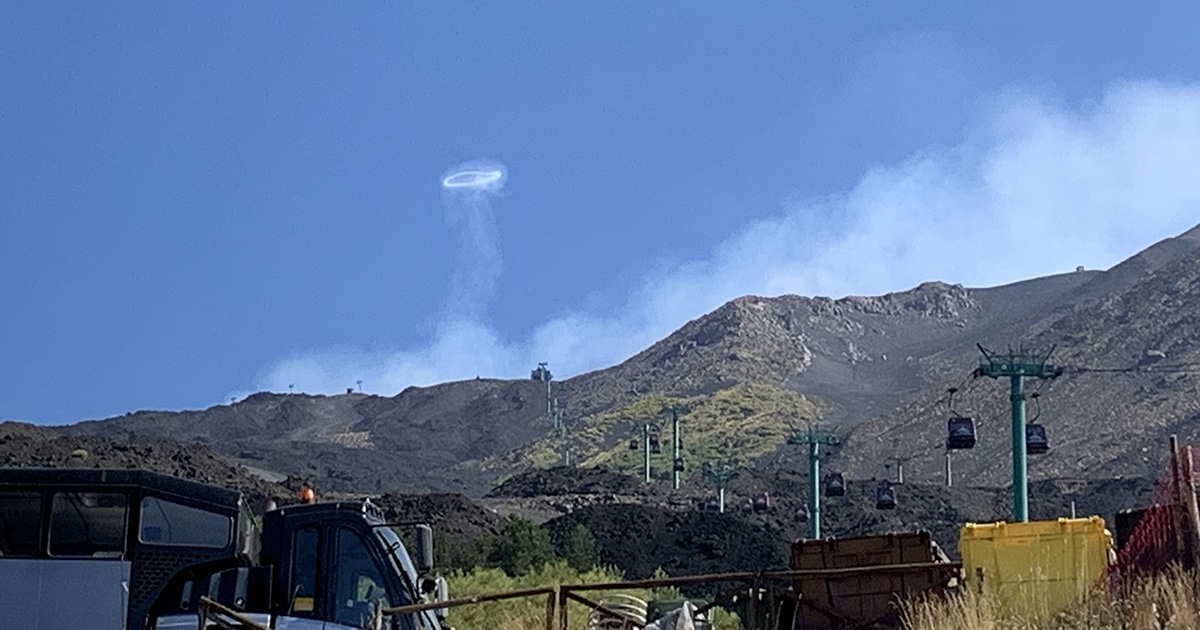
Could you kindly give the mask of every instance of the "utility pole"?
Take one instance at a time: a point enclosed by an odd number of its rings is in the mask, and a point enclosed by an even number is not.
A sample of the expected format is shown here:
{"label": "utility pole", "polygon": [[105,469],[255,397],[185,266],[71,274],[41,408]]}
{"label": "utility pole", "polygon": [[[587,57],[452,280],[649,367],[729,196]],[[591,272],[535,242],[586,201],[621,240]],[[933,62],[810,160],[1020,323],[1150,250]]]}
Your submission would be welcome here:
{"label": "utility pole", "polygon": [[645,483],[651,483],[650,440],[650,422],[643,423],[643,442],[642,447],[644,459],[644,479]]}
{"label": "utility pole", "polygon": [[947,448],[945,451],[945,479],[947,487],[952,487],[952,482],[951,449]]}
{"label": "utility pole", "polygon": [[819,429],[814,425],[810,425],[807,431],[793,433],[788,439],[788,444],[799,445],[808,444],[809,482],[809,502],[808,500],[810,538],[815,540],[821,538],[820,503],[820,458],[819,448],[820,444],[837,445],[840,441],[832,432]]}
{"label": "utility pole", "polygon": [[680,413],[685,414],[690,411],[686,406],[676,403],[672,403],[662,407],[662,413],[671,413],[672,423],[672,435],[673,449],[672,472],[673,489],[678,490],[680,486],[680,474],[682,469],[681,442],[681,430],[679,418]]}
{"label": "utility pole", "polygon": [[708,480],[714,484],[717,490],[718,504],[718,509],[719,513],[724,513],[725,509],[725,488],[729,481],[737,476],[737,471],[735,467],[731,462],[727,460],[715,466],[707,462],[702,465],[702,473]]}
{"label": "utility pole", "polygon": [[[571,449],[570,444],[567,440],[565,422],[563,422],[560,427],[559,434],[559,440],[563,453],[564,466],[571,467]],[[559,409],[557,413],[562,413]]]}
{"label": "utility pole", "polygon": [[896,484],[904,484],[903,467],[904,462],[912,459],[912,456],[890,456],[888,460],[895,462],[897,470]]}
{"label": "utility pole", "polygon": [[973,373],[977,376],[986,376],[996,379],[1003,377],[1011,378],[1010,393],[1012,424],[1012,453],[1014,509],[1013,518],[1015,522],[1028,522],[1028,483],[1025,420],[1025,391],[1024,382],[1025,378],[1052,379],[1062,374],[1062,370],[1047,362],[1055,347],[1044,355],[1038,355],[1022,350],[1014,351],[1010,348],[1009,352],[1003,355],[990,351],[977,344],[983,355],[979,368]]}

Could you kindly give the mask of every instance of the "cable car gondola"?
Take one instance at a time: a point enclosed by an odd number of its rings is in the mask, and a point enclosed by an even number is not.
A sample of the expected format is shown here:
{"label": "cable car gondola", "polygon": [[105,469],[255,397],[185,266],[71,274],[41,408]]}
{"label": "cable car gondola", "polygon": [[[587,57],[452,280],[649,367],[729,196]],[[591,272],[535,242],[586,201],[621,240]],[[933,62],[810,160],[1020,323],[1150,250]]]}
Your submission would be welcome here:
{"label": "cable car gondola", "polygon": [[842,473],[832,473],[825,476],[824,481],[824,495],[827,497],[837,497],[845,495],[845,480]]}
{"label": "cable car gondola", "polygon": [[895,509],[896,505],[895,491],[891,484],[885,484],[878,487],[876,493],[876,509],[881,510],[890,510]]}
{"label": "cable car gondola", "polygon": [[673,472],[683,472],[685,468],[684,467],[684,462],[683,458],[675,458],[673,462]]}
{"label": "cable car gondola", "polygon": [[960,450],[973,448],[976,442],[975,426],[973,418],[955,415],[948,419],[948,435],[946,445],[948,449]]}
{"label": "cable car gondola", "polygon": [[1041,415],[1040,400],[1040,393],[1035,392],[1030,396],[1036,405],[1037,410],[1033,419],[1027,423],[1025,428],[1026,438],[1026,453],[1030,455],[1045,454],[1049,449],[1049,443],[1047,434],[1044,426],[1036,422]]}
{"label": "cable car gondola", "polygon": [[639,450],[639,440],[636,438],[630,438],[628,447],[630,451],[634,451]]}
{"label": "cable car gondola", "polygon": [[1044,426],[1040,424],[1031,423],[1026,425],[1026,453],[1030,455],[1045,454],[1049,449],[1049,444],[1047,434]]}
{"label": "cable car gondola", "polygon": [[660,442],[657,434],[651,434],[649,437],[650,452],[653,454],[659,454],[662,452]]}

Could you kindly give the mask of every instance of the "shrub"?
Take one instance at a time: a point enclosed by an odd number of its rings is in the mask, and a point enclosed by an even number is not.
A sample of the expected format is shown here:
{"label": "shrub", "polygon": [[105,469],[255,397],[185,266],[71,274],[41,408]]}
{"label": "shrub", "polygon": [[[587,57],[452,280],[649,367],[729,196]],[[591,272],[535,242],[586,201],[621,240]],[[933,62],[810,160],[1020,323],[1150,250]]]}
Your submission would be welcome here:
{"label": "shrub", "polygon": [[524,575],[556,559],[555,552],[547,531],[529,520],[515,516],[510,516],[494,543],[488,558],[490,565],[501,569],[510,576]]}
{"label": "shrub", "polygon": [[590,530],[582,524],[578,524],[569,531],[564,546],[563,557],[570,566],[580,572],[588,571],[596,567],[599,563],[599,556],[595,539]]}

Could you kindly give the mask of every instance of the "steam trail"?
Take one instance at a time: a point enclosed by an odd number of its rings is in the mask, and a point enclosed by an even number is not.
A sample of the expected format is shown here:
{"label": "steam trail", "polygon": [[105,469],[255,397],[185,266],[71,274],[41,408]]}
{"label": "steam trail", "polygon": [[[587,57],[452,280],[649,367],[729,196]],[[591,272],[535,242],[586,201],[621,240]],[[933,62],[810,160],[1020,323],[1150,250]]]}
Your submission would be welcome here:
{"label": "steam trail", "polygon": [[335,393],[362,379],[374,390],[391,395],[407,387],[482,376],[520,377],[539,361],[549,361],[557,376],[567,376],[621,362],[690,320],[741,294],[866,295],[902,290],[933,278],[981,287],[1085,267],[1104,269],[1156,241],[1192,227],[1200,216],[1200,84],[1175,85],[1139,82],[1112,84],[1099,104],[1081,108],[1021,91],[1001,96],[959,147],[924,150],[899,163],[871,168],[853,188],[826,198],[788,203],[778,212],[743,226],[706,254],[648,275],[620,308],[602,312],[577,310],[544,320],[525,338],[509,338],[480,318],[500,269],[491,200],[502,192],[505,174],[500,164],[469,163],[447,172],[442,182],[448,223],[461,231],[460,266],[450,304],[456,319],[444,318],[434,336],[417,345],[388,352],[332,350],[289,357],[273,365],[259,381],[259,388],[285,392],[293,382],[301,391]]}
{"label": "steam trail", "polygon": [[444,213],[447,223],[457,234],[457,251],[455,271],[446,305],[445,320],[457,322],[480,322],[503,266],[494,218],[492,199],[502,195],[507,175],[504,165],[493,161],[474,161],[458,165],[445,173],[442,180]]}

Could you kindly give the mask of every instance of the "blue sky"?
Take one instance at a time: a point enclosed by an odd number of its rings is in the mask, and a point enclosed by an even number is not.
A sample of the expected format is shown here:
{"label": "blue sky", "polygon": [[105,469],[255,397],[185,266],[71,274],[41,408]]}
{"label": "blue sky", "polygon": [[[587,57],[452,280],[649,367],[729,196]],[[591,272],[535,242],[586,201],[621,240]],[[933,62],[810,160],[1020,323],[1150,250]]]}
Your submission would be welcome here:
{"label": "blue sky", "polygon": [[[482,376],[525,377],[537,361],[548,361],[557,378],[612,364],[734,296],[748,293],[873,294],[936,279],[979,286],[1087,267],[1104,267],[1200,221],[1200,10],[1184,3],[846,3],[453,3],[62,3],[9,3],[0,32],[0,418],[59,424],[142,409],[201,408],[263,389],[334,393],[351,386],[390,396],[408,385]],[[462,165],[501,168],[505,177],[485,190],[443,190],[442,178]],[[985,251],[1009,252],[1015,264],[1001,265]]]}

